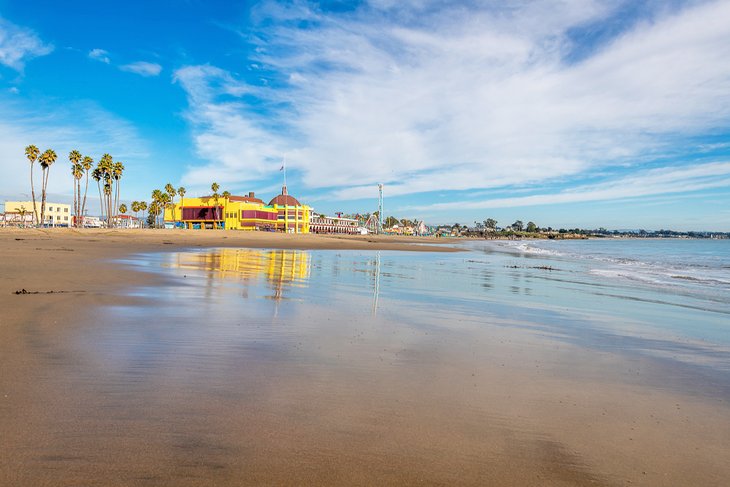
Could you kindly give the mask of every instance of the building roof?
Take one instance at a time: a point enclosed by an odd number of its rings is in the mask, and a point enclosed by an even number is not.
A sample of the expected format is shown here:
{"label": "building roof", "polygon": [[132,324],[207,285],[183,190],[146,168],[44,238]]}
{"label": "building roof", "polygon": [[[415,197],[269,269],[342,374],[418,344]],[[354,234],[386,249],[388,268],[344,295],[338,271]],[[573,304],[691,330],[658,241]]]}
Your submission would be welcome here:
{"label": "building roof", "polygon": [[288,206],[302,206],[300,202],[297,199],[290,195],[288,193],[286,185],[282,186],[282,194],[275,197],[269,202],[269,205]]}
{"label": "building roof", "polygon": [[288,195],[281,194],[273,198],[269,203],[269,205],[290,206],[302,206],[298,200],[292,196]]}
{"label": "building roof", "polygon": [[259,204],[264,205],[264,201],[254,196],[253,192],[252,192],[247,196],[233,196],[233,195],[229,197],[229,201],[240,202],[256,203]]}

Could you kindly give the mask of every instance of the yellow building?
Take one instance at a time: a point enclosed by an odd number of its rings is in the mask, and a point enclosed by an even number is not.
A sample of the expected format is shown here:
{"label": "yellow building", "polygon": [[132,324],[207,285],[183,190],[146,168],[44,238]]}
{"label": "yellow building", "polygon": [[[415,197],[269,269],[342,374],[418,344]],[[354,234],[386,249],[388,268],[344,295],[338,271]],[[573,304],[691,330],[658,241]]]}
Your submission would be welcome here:
{"label": "yellow building", "polygon": [[277,215],[276,230],[283,231],[289,233],[309,233],[310,229],[310,221],[311,209],[308,205],[303,205],[295,198],[288,193],[286,184],[282,188],[282,193],[274,198],[269,202],[269,206],[277,211]]}
{"label": "yellow building", "polygon": [[[46,201],[45,209],[44,224],[48,226],[70,226],[72,219],[70,205]],[[19,213],[22,211],[33,213],[33,201],[7,201],[5,204],[5,213]],[[41,202],[36,200],[36,211],[39,220],[41,217]]]}
{"label": "yellow building", "polygon": [[252,192],[245,196],[230,196],[226,198],[220,197],[216,200],[212,197],[193,198],[187,197],[182,199],[174,205],[166,208],[164,217],[167,226],[194,229],[210,229],[221,228],[233,230],[285,231],[300,233],[309,233],[310,208],[301,204],[293,197],[286,195],[285,185],[282,194],[274,198],[268,206]]}

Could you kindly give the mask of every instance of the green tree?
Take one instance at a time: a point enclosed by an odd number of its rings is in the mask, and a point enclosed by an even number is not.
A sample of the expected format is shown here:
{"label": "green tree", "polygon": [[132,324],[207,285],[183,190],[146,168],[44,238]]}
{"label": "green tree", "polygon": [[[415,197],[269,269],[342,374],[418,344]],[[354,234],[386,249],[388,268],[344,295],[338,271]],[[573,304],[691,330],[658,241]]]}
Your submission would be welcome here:
{"label": "green tree", "polygon": [[42,174],[42,193],[41,216],[41,224],[45,224],[45,206],[47,194],[47,187],[50,168],[55,162],[57,158],[55,151],[51,149],[47,149],[40,157],[39,159],[43,173]]}
{"label": "green tree", "polygon": [[527,224],[526,228],[527,232],[533,233],[538,231],[538,229],[535,223],[531,221]]}
{"label": "green tree", "polygon": [[157,202],[153,201],[149,203],[148,208],[149,210],[147,218],[147,223],[150,228],[155,228],[157,225],[157,216],[159,213],[159,207]]}
{"label": "green tree", "polygon": [[517,231],[522,231],[524,227],[524,225],[522,221],[518,220],[512,224],[513,229]]}
{"label": "green tree", "polygon": [[489,218],[483,222],[483,223],[486,229],[487,229],[493,233],[496,229],[497,223],[498,223],[495,219]]}
{"label": "green tree", "polygon": [[36,205],[36,200],[34,187],[33,174],[34,163],[36,162],[40,153],[39,149],[34,145],[30,145],[25,148],[25,154],[29,161],[30,165],[30,171],[31,191],[33,203],[33,224],[36,225],[38,224],[38,213]]}

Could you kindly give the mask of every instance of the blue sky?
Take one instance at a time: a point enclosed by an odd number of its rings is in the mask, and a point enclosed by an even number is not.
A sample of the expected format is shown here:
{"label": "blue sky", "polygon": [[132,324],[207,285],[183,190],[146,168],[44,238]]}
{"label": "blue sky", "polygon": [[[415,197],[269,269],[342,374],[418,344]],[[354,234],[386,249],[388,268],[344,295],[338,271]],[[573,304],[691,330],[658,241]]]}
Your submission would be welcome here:
{"label": "blue sky", "polygon": [[22,151],[27,144],[54,148],[59,155],[48,186],[52,199],[70,202],[72,193],[67,153],[74,148],[97,159],[106,151],[125,164],[122,199],[144,199],[167,182],[188,187],[188,195],[204,195],[214,180],[233,193],[255,191],[267,200],[280,191],[282,160],[286,160],[290,192],[323,213],[376,210],[378,181],[385,184],[386,213],[436,223],[470,223],[492,217],[505,226],[517,219],[555,227],[662,228],[730,231],[730,7],[729,1],[536,0],[531,2],[394,0],[301,2],[123,1],[0,1],[0,200],[23,198],[29,193],[28,166]]}

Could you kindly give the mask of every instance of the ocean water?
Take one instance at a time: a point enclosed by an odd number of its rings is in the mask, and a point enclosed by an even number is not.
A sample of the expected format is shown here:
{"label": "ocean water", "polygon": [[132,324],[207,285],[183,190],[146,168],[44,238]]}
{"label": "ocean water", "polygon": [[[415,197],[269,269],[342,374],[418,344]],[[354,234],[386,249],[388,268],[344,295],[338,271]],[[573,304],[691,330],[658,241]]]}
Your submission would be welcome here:
{"label": "ocean water", "polygon": [[619,353],[641,354],[730,372],[730,242],[706,240],[609,240],[539,241],[468,241],[462,244],[465,252],[447,253],[379,251],[332,251],[221,249],[142,255],[131,263],[176,279],[175,284],[156,290],[138,289],[139,295],[154,295],[160,306],[188,310],[197,302],[206,312],[207,320],[225,319],[230,316],[289,321],[291,327],[316,327],[316,323],[294,323],[299,312],[316,308],[318,313],[352,317],[353,322],[387,320],[443,330],[458,329],[460,321],[488,330],[495,323],[542,332],[574,344]]}

